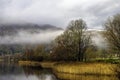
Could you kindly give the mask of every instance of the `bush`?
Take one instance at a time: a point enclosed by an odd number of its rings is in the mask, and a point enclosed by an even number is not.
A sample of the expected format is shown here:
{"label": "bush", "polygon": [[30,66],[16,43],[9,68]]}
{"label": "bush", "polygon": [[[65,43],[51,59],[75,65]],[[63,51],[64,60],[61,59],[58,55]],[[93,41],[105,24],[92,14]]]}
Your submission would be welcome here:
{"label": "bush", "polygon": [[37,56],[34,56],[30,57],[22,57],[21,60],[26,61],[43,61],[43,58],[44,57],[40,56],[35,57]]}

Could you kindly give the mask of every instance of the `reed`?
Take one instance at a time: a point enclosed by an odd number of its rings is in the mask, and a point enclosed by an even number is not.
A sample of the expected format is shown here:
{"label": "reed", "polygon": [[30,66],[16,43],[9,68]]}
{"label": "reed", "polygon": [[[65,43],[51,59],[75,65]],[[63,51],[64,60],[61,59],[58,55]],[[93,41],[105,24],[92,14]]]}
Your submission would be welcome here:
{"label": "reed", "polygon": [[54,68],[54,65],[58,62],[40,62],[40,65],[44,68],[52,68],[50,69]]}
{"label": "reed", "polygon": [[61,73],[77,74],[82,74],[85,75],[83,74],[92,75],[116,75],[117,73],[113,70],[116,68],[116,64],[104,63],[83,63],[78,62],[74,63],[61,63],[55,64],[54,69],[53,67],[54,71]]}
{"label": "reed", "polygon": [[110,76],[105,76],[99,75],[101,76],[97,75],[78,75],[72,74],[60,73],[56,73],[57,78],[61,80],[119,80],[119,78],[118,77],[114,75]]}
{"label": "reed", "polygon": [[22,66],[34,66],[32,67],[36,66],[34,67],[39,66],[43,68],[53,68],[53,67],[56,62],[42,62],[30,61],[19,61],[19,65]]}
{"label": "reed", "polygon": [[40,63],[39,62],[31,61],[20,61],[18,62],[20,66],[31,66],[36,67],[40,66],[41,67]]}
{"label": "reed", "polygon": [[53,69],[54,72],[59,73],[64,73],[73,74],[88,75],[117,75],[117,72],[114,70],[118,67],[117,66],[116,64],[106,63],[91,63],[77,62],[41,62],[27,61],[19,61],[19,65],[24,66],[39,66],[43,68],[49,68]]}

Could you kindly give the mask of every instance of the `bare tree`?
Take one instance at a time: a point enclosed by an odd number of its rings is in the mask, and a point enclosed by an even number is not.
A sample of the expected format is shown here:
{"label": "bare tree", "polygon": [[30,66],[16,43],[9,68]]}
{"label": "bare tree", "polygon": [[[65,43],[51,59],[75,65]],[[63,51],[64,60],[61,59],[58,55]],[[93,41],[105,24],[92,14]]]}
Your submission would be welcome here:
{"label": "bare tree", "polygon": [[[62,53],[67,52],[67,54],[70,54],[70,52],[73,56],[74,57],[77,59],[75,60],[82,61],[85,59],[85,53],[87,50],[89,46],[90,42],[90,37],[87,32],[88,32],[87,30],[86,23],[81,19],[77,20],[75,20],[71,21],[63,35],[62,35],[57,38],[57,42],[59,46],[62,46],[62,48],[65,48],[63,49],[68,51],[65,51]],[[64,55],[63,53],[62,55]]]}
{"label": "bare tree", "polygon": [[105,36],[107,40],[109,43],[109,47],[117,53],[120,54],[120,14],[118,14],[114,16],[110,18],[109,18],[105,24],[105,28],[106,32],[105,30]]}

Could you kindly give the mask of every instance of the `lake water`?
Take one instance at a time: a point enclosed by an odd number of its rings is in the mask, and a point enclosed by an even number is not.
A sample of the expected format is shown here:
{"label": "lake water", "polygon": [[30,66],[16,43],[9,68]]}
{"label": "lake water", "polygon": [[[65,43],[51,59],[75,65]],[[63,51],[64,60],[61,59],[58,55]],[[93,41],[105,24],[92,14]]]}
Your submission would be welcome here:
{"label": "lake water", "polygon": [[57,80],[55,76],[53,75],[51,70],[47,69],[39,69],[35,68],[21,67],[17,65],[3,64],[1,64],[0,67],[0,80]]}
{"label": "lake water", "polygon": [[[42,69],[26,67],[21,67],[17,65],[7,64],[0,64],[0,80],[120,80],[115,76],[99,76],[83,75],[77,75],[71,74],[57,73],[56,76],[52,73],[52,70],[48,69]],[[57,75],[57,79],[56,77]]]}

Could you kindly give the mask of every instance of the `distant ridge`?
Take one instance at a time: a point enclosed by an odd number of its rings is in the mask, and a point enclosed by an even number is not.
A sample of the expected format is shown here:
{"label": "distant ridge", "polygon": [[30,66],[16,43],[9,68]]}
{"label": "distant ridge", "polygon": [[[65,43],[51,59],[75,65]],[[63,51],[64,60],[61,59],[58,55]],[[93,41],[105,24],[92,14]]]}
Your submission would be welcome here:
{"label": "distant ridge", "polygon": [[41,25],[29,23],[25,23],[23,24],[0,24],[0,36],[9,35],[14,35],[14,34],[19,32],[20,31],[26,31],[35,32],[40,31],[49,30],[54,31],[61,30],[63,29],[49,24],[47,24]]}

